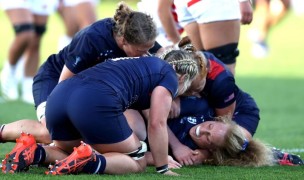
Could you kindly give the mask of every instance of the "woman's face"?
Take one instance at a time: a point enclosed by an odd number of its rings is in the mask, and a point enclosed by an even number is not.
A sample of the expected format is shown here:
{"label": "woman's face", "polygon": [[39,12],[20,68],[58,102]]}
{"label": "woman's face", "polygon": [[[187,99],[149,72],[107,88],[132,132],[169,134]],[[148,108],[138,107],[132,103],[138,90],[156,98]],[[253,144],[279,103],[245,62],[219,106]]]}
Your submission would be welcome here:
{"label": "woman's face", "polygon": [[215,121],[206,121],[191,128],[189,133],[193,141],[202,149],[207,149],[212,150],[223,146],[224,142],[224,139],[228,129],[228,125],[224,123]]}
{"label": "woman's face", "polygon": [[124,45],[122,47],[124,51],[127,55],[129,57],[136,57],[143,56],[148,54],[148,50],[152,48],[154,45],[155,41],[152,41],[148,42],[142,45],[133,45],[128,43],[124,43]]}

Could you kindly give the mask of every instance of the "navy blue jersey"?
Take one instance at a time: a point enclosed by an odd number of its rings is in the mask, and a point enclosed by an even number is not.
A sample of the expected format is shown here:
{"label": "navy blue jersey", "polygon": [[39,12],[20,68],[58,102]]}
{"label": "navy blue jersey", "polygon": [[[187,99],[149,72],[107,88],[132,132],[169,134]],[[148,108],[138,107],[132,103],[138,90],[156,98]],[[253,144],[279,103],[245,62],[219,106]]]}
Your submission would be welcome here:
{"label": "navy blue jersey", "polygon": [[101,64],[95,66],[80,73],[79,72],[79,76],[85,77],[85,78],[99,82],[105,83],[118,93],[120,94],[123,99],[124,105],[125,108],[140,109],[145,109],[149,108],[150,102],[150,97],[153,90],[156,86],[162,86],[168,89],[172,95],[173,99],[177,95],[178,87],[178,83],[176,73],[170,64],[156,57],[139,57],[137,58],[120,58],[108,60]]}
{"label": "navy blue jersey", "polygon": [[253,136],[255,133],[257,129],[259,123],[260,117],[260,112],[258,107],[255,101],[249,94],[245,92],[240,89],[238,94],[236,98],[236,106],[235,111],[232,118],[236,123],[244,128]]}
{"label": "navy blue jersey", "polygon": [[210,104],[213,108],[224,108],[230,105],[234,102],[235,102],[239,89],[235,83],[235,80],[232,74],[225,66],[225,65],[212,54],[207,52],[203,52],[205,56],[208,61],[209,70],[207,74],[206,83],[205,87],[201,93],[200,92],[201,96],[207,98]]}
{"label": "navy blue jersey", "polygon": [[[33,84],[35,105],[38,106],[42,102],[46,101],[46,99],[49,94],[53,89],[57,83],[64,65],[66,65],[69,70],[75,74],[80,72],[99,63],[103,62],[108,59],[127,56],[123,50],[119,48],[113,36],[113,32],[112,30],[115,24],[112,18],[107,18],[102,20],[98,21],[87,27],[79,31],[74,37],[70,44],[61,50],[58,54],[54,54],[49,57],[39,69],[37,74],[34,79],[34,83]],[[152,54],[156,53],[161,47],[157,42],[155,45],[149,52]]]}

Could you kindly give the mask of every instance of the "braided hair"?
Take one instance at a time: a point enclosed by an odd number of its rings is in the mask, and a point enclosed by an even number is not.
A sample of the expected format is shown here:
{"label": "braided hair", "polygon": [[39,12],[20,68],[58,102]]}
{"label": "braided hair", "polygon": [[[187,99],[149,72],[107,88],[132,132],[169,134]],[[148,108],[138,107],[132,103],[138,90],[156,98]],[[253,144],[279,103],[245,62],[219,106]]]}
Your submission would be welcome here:
{"label": "braided hair", "polygon": [[202,77],[206,77],[208,71],[207,68],[207,60],[205,56],[201,51],[197,51],[197,49],[192,45],[190,40],[188,36],[186,36],[182,38],[178,44],[178,46],[179,48],[188,52],[191,52],[196,54],[196,57],[198,61],[198,64],[200,69],[200,73]]}
{"label": "braided hair", "polygon": [[199,64],[195,55],[195,54],[182,50],[178,50],[170,49],[161,54],[160,58],[165,60],[170,64],[172,65],[178,75],[185,75],[184,81],[183,88],[179,90],[179,94],[183,94],[190,86],[192,82],[199,72],[198,64]]}

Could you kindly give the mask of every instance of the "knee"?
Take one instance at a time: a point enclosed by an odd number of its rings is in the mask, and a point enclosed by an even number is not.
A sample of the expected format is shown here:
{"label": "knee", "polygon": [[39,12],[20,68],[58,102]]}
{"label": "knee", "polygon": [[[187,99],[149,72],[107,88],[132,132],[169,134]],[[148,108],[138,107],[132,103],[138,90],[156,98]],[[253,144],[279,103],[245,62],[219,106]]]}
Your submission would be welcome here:
{"label": "knee", "polygon": [[147,144],[145,143],[146,142],[140,141],[141,142],[141,146],[136,150],[132,152],[126,154],[129,156],[134,160],[137,162],[137,169],[136,167],[135,172],[141,172],[145,171],[147,164],[146,157],[145,159],[145,154],[147,151]]}
{"label": "knee", "polygon": [[51,137],[49,132],[47,128],[46,127],[45,123],[39,122],[39,125],[36,126],[36,129],[38,129],[36,137],[36,140],[41,143],[48,144],[52,143]]}
{"label": "knee", "polygon": [[239,52],[238,48],[238,43],[232,43],[228,44],[214,48],[208,50],[206,51],[210,52],[225,64],[234,64],[236,61],[237,56],[238,58]]}
{"label": "knee", "polygon": [[44,127],[40,129],[39,134],[39,138],[38,138],[40,143],[48,144],[52,143],[51,137],[49,133],[49,132],[45,126],[42,126]]}

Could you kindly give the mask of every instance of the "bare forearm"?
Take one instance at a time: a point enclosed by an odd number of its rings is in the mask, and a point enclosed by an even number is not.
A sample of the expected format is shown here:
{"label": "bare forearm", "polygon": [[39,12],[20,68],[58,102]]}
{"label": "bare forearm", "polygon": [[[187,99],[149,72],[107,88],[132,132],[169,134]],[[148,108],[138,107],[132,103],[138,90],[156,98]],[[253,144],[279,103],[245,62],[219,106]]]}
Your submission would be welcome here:
{"label": "bare forearm", "polygon": [[148,134],[150,147],[154,161],[155,166],[157,167],[162,166],[166,164],[168,164],[168,158],[167,160],[168,152],[168,138],[167,136],[163,136],[167,134],[167,128],[164,123],[164,125],[155,126],[151,125],[148,126]]}

